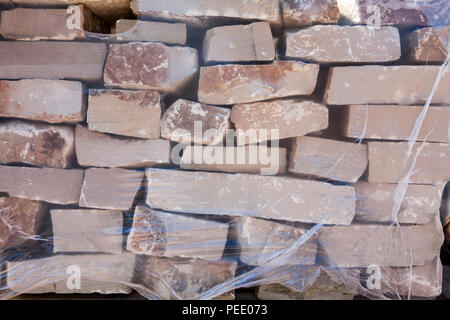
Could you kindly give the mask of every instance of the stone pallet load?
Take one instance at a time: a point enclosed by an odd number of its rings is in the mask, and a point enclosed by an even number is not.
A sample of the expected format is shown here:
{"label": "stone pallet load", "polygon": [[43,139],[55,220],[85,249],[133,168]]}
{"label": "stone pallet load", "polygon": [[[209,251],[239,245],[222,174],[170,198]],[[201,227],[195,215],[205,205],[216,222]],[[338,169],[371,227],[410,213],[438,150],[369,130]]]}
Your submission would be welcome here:
{"label": "stone pallet load", "polygon": [[[450,68],[444,64],[449,52],[450,21],[443,1],[420,0],[414,9],[399,0],[347,1],[335,0],[254,0],[250,1],[186,0],[155,1],[145,0],[0,0],[0,267],[0,298],[11,298],[19,294],[70,293],[130,294],[133,290],[147,298],[174,299],[235,299],[235,288],[255,286],[256,275],[268,275],[255,292],[259,299],[351,299],[360,295],[372,298],[433,298],[449,292],[448,268],[441,263],[440,250],[444,241],[450,241],[447,184],[450,179]],[[374,27],[372,14],[374,5],[381,14]]]}

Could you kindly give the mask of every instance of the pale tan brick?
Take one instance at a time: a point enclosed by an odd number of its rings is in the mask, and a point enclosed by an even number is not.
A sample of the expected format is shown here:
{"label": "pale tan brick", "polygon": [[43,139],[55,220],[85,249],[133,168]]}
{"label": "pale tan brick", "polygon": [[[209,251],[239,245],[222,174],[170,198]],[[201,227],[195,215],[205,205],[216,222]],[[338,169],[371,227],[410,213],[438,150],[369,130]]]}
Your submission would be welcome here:
{"label": "pale tan brick", "polygon": [[148,41],[161,42],[169,44],[177,44],[182,45],[186,44],[187,38],[187,29],[186,24],[180,23],[168,23],[152,21],[131,20],[127,19],[121,19],[116,21],[116,28],[117,40],[122,41]]}
{"label": "pale tan brick", "polygon": [[434,27],[417,29],[404,37],[405,52],[409,61],[419,63],[434,63],[432,62],[442,63],[447,56],[450,43],[450,26],[443,26],[441,27]]}

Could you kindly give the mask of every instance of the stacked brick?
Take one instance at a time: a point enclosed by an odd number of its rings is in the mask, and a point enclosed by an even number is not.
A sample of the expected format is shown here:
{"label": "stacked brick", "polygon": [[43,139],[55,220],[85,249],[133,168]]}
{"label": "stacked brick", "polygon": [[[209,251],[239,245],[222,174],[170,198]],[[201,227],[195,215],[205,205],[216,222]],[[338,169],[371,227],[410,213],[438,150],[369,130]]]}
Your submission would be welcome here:
{"label": "stacked brick", "polygon": [[[441,266],[440,249],[449,230],[448,206],[440,209],[446,183],[450,180],[450,70],[447,64],[449,24],[445,13],[430,16],[426,6],[405,10],[401,1],[373,1],[382,14],[374,27],[367,4],[361,0],[352,9],[335,0],[303,1],[272,0],[234,1],[199,0],[141,1],[33,1],[31,9],[27,0],[0,1],[5,7],[0,16],[0,115],[0,258],[7,263],[1,295],[8,297],[24,293],[130,293],[134,289],[149,299],[234,298],[232,280],[241,269],[240,284],[251,287],[256,275],[271,274],[256,291],[260,299],[351,299],[358,294],[373,298],[433,298],[448,290],[448,269]],[[23,256],[14,253],[21,248],[31,253]]]}

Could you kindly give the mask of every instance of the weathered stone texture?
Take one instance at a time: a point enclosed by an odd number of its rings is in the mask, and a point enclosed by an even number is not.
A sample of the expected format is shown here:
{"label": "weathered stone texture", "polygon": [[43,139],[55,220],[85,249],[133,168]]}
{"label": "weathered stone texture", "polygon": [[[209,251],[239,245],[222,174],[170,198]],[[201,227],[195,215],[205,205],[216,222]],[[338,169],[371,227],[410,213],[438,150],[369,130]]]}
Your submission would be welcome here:
{"label": "weathered stone texture", "polygon": [[178,23],[169,23],[150,21],[131,20],[125,19],[116,20],[116,38],[120,41],[145,41],[162,42],[168,44],[177,44],[182,45],[186,44],[187,38],[187,29],[186,24]]}
{"label": "weathered stone texture", "polygon": [[335,24],[338,22],[340,15],[339,9],[336,0],[281,0],[284,25],[289,28],[292,27],[305,26],[313,24]]}
{"label": "weathered stone texture", "polygon": [[449,53],[450,37],[450,26],[444,26],[440,27],[434,27],[417,29],[404,37],[404,43],[406,56],[409,61],[419,63],[442,63]]}

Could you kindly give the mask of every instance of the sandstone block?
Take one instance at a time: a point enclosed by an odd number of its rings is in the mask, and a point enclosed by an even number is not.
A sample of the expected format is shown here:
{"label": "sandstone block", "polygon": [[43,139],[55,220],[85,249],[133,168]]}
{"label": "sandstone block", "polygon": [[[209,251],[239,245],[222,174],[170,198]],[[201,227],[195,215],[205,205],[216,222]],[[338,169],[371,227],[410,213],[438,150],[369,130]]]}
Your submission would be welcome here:
{"label": "sandstone block", "polygon": [[[135,255],[130,253],[124,253],[120,254],[104,254],[64,255],[54,255],[50,257],[13,262],[8,262],[7,267],[8,287],[12,290],[18,293],[32,293],[85,294],[95,293],[106,294],[128,294],[133,290],[125,284],[132,282],[135,262]],[[76,287],[72,277],[74,267],[79,267],[80,275],[80,284],[79,288]]]}
{"label": "sandstone block", "polygon": [[[408,140],[412,133],[418,118],[423,110],[423,106],[407,106],[385,105],[352,105],[345,107],[344,134],[347,137],[357,138],[395,140]],[[450,120],[450,109],[445,107],[430,107],[428,110],[421,127],[416,141],[443,142],[449,142],[448,136]]]}
{"label": "sandstone block", "polygon": [[160,93],[153,91],[138,91],[116,90],[89,90],[89,106],[87,114],[87,121],[90,130],[105,132],[119,135],[150,139],[156,139],[160,137],[161,101]]}
{"label": "sandstone block", "polygon": [[408,1],[386,0],[357,0],[353,1],[341,0],[337,0],[341,15],[348,23],[355,24],[366,24],[375,26],[384,25],[415,26],[430,26],[442,24],[448,24],[447,10],[445,1],[424,0],[420,0],[412,2]]}
{"label": "sandstone block", "polygon": [[277,0],[257,0],[253,1],[229,0],[225,3],[219,0],[170,0],[164,1],[150,0],[131,0],[131,7],[134,13],[142,18],[164,20],[172,20],[183,21],[197,26],[206,27],[212,24],[222,24],[229,20],[261,20],[279,24],[280,16],[279,4]]}
{"label": "sandstone block", "polygon": [[330,227],[324,227],[319,230],[319,249],[321,253],[321,259],[331,266],[350,268],[351,267],[366,267],[373,266],[384,267],[388,266],[395,267],[399,267],[420,266],[431,260],[438,255],[441,246],[443,242],[443,235],[442,228],[439,223],[432,222],[425,225],[402,226],[376,225],[357,225]]}
{"label": "sandstone block", "polygon": [[146,167],[159,165],[170,164],[170,142],[165,140],[145,140],[115,137],[106,134],[89,130],[79,125],[76,129],[76,136],[75,140],[78,163],[82,166],[111,167]]}
{"label": "sandstone block", "polygon": [[72,123],[80,122],[84,121],[86,106],[83,93],[84,88],[83,84],[79,82],[59,80],[37,80],[0,81],[0,116],[5,117],[22,118],[32,120],[42,121],[50,123],[61,123],[65,122]]}
{"label": "sandstone block", "polygon": [[337,2],[336,0],[303,0],[299,1],[295,0],[281,0],[282,8],[282,13],[285,27],[291,28],[289,27],[305,26],[315,24],[335,24],[339,21],[340,14]]}
{"label": "sandstone block", "polygon": [[203,58],[206,63],[217,62],[271,61],[275,59],[275,52],[274,41],[269,23],[265,22],[257,22],[249,25],[245,25],[223,26],[214,28],[207,31],[203,43]]}
{"label": "sandstone block", "polygon": [[0,42],[0,79],[22,79],[26,78],[49,79],[70,79],[86,81],[98,81],[102,79],[103,71],[107,50],[106,45],[102,43],[86,42],[56,42],[42,41],[26,42],[19,41],[15,42]]}
{"label": "sandstone block", "polygon": [[128,237],[127,244],[127,250],[140,254],[163,257],[175,257],[198,258],[209,260],[218,260],[222,257],[225,246],[227,240],[228,228],[227,224],[208,220],[160,211],[138,206],[135,211],[132,228]]}
{"label": "sandstone block", "polygon": [[13,120],[8,120],[0,123],[0,163],[4,164],[13,163],[21,163],[39,166],[61,168],[70,168],[74,160],[75,150],[74,128],[68,126],[59,126]]}
{"label": "sandstone block", "polygon": [[146,41],[161,42],[169,44],[174,44],[185,45],[187,40],[187,29],[186,24],[180,23],[169,23],[150,21],[131,20],[125,19],[121,19],[116,22],[117,41]]}
{"label": "sandstone block", "polygon": [[252,175],[242,174],[229,174],[202,172],[193,172],[158,169],[149,169],[145,172],[149,182],[146,203],[151,207],[171,211],[202,214],[209,214],[239,216],[250,216],[271,219],[315,223],[321,222],[327,224],[350,224],[354,215],[355,199],[354,188],[347,186],[334,186],[328,183],[295,179],[296,178]]}
{"label": "sandstone block", "polygon": [[225,105],[240,103],[246,103],[277,98],[299,95],[311,95],[315,88],[318,76],[319,66],[315,64],[307,64],[297,61],[277,61],[269,65],[226,65],[202,67],[200,71],[198,98],[200,102],[212,104]]}
{"label": "sandstone block", "polygon": [[196,49],[185,47],[169,47],[161,43],[157,43],[131,42],[126,44],[111,44],[104,70],[104,80],[107,87],[144,90],[158,90],[172,93],[183,89],[194,77],[198,70],[198,55]]}
{"label": "sandstone block", "polygon": [[401,52],[400,37],[398,29],[393,27],[384,27],[377,29],[365,26],[316,25],[300,30],[288,31],[286,34],[286,57],[293,58],[298,58],[311,61],[325,63],[354,63],[395,61],[401,57]]}
{"label": "sandstone block", "polygon": [[39,201],[34,201],[10,197],[0,197],[0,247],[4,250],[16,247],[21,247],[26,240],[39,235],[40,229],[44,222],[43,220],[47,212],[45,204]]}
{"label": "sandstone block", "polygon": [[[355,184],[356,196],[356,209],[355,222],[370,223],[395,222],[403,223],[426,224],[435,218],[439,210],[440,202],[440,195],[439,191],[436,187],[429,185],[420,185],[408,184],[406,192],[402,198],[402,193],[397,184],[377,183],[371,183],[360,181]],[[401,203],[396,203],[401,199]]]}
{"label": "sandstone block", "polygon": [[296,265],[315,265],[317,247],[317,234],[307,235],[309,229],[307,225],[299,224],[294,225],[290,224],[282,224],[277,222],[249,217],[239,217],[234,219],[236,238],[240,247],[240,260],[244,263],[250,265],[278,265],[278,263],[272,261],[282,261],[283,264]]}
{"label": "sandstone block", "polygon": [[449,144],[437,143],[425,143],[417,142],[412,145],[410,156],[408,157],[409,146],[407,142],[373,142],[368,143],[369,160],[368,173],[368,181],[373,182],[378,182],[397,183],[406,177],[410,170],[412,169],[409,179],[409,183],[424,184],[433,184],[450,180],[450,148]]}
{"label": "sandstone block", "polygon": [[363,174],[367,167],[368,162],[367,151],[367,146],[363,144],[351,143],[314,137],[305,136],[296,138],[290,154],[289,165],[289,172],[298,174],[347,182],[356,182]]}
{"label": "sandstone block", "polygon": [[65,253],[74,252],[117,253],[122,253],[123,233],[123,221],[122,212],[117,210],[97,210],[67,209],[59,210],[55,209],[50,211],[53,229],[53,253],[63,252]]}
{"label": "sandstone block", "polygon": [[7,192],[11,197],[15,197],[58,204],[78,204],[83,178],[84,171],[75,169],[70,170],[46,168],[11,167],[5,166],[0,166],[0,192]]}
{"label": "sandstone block", "polygon": [[138,283],[142,283],[148,288],[157,294],[157,298],[166,300],[173,299],[210,299],[217,296],[220,285],[230,280],[234,277],[237,265],[236,263],[224,260],[218,261],[209,261],[200,259],[178,258],[143,257],[138,265],[136,278]]}
{"label": "sandstone block", "polygon": [[214,145],[222,142],[226,134],[226,130],[230,128],[230,109],[202,104],[182,99],[179,99],[166,110],[161,120],[161,136],[166,139],[176,142],[193,143],[210,145]]}
{"label": "sandstone block", "polygon": [[405,51],[407,55],[407,59],[412,62],[421,63],[443,63],[449,53],[448,50],[450,43],[450,26],[434,27],[417,29],[406,36],[404,38]]}
{"label": "sandstone block", "polygon": [[[233,106],[231,113],[231,120],[234,124],[236,128],[237,140],[238,145],[245,143],[256,143],[266,141],[266,137],[257,132],[266,131],[268,135],[271,130],[279,131],[275,140],[302,136],[309,133],[322,130],[328,128],[328,111],[327,107],[321,104],[310,101],[294,99],[277,100],[265,102],[260,102],[248,104],[238,104]],[[251,137],[251,133],[256,133],[256,140]]]}
{"label": "sandstone block", "polygon": [[1,12],[0,34],[6,39],[35,41],[38,40],[71,40],[87,38],[86,32],[103,33],[107,33],[107,28],[105,23],[92,14],[89,9],[81,5],[71,6],[66,9],[52,9],[18,8]]}
{"label": "sandstone block", "polygon": [[[331,68],[325,95],[325,103],[331,105],[362,104],[424,104],[430,95],[439,73],[440,66],[383,66],[372,65],[368,66],[338,67]],[[444,72],[439,84],[434,94],[431,102],[437,104],[450,104],[450,91],[446,89],[450,86],[450,70],[448,67]]]}
{"label": "sandstone block", "polygon": [[250,173],[268,175],[282,174],[286,171],[287,161],[286,156],[287,152],[286,148],[265,147],[253,145],[250,146],[234,147],[216,147],[210,146],[206,147],[200,146],[187,146],[184,150],[180,165],[181,169],[212,171],[217,171],[235,173]]}
{"label": "sandstone block", "polygon": [[83,207],[103,209],[107,209],[128,210],[132,208],[134,200],[140,188],[145,173],[141,171],[136,171],[114,168],[105,169],[101,168],[90,168],[85,171],[84,180],[81,192],[79,205]]}

